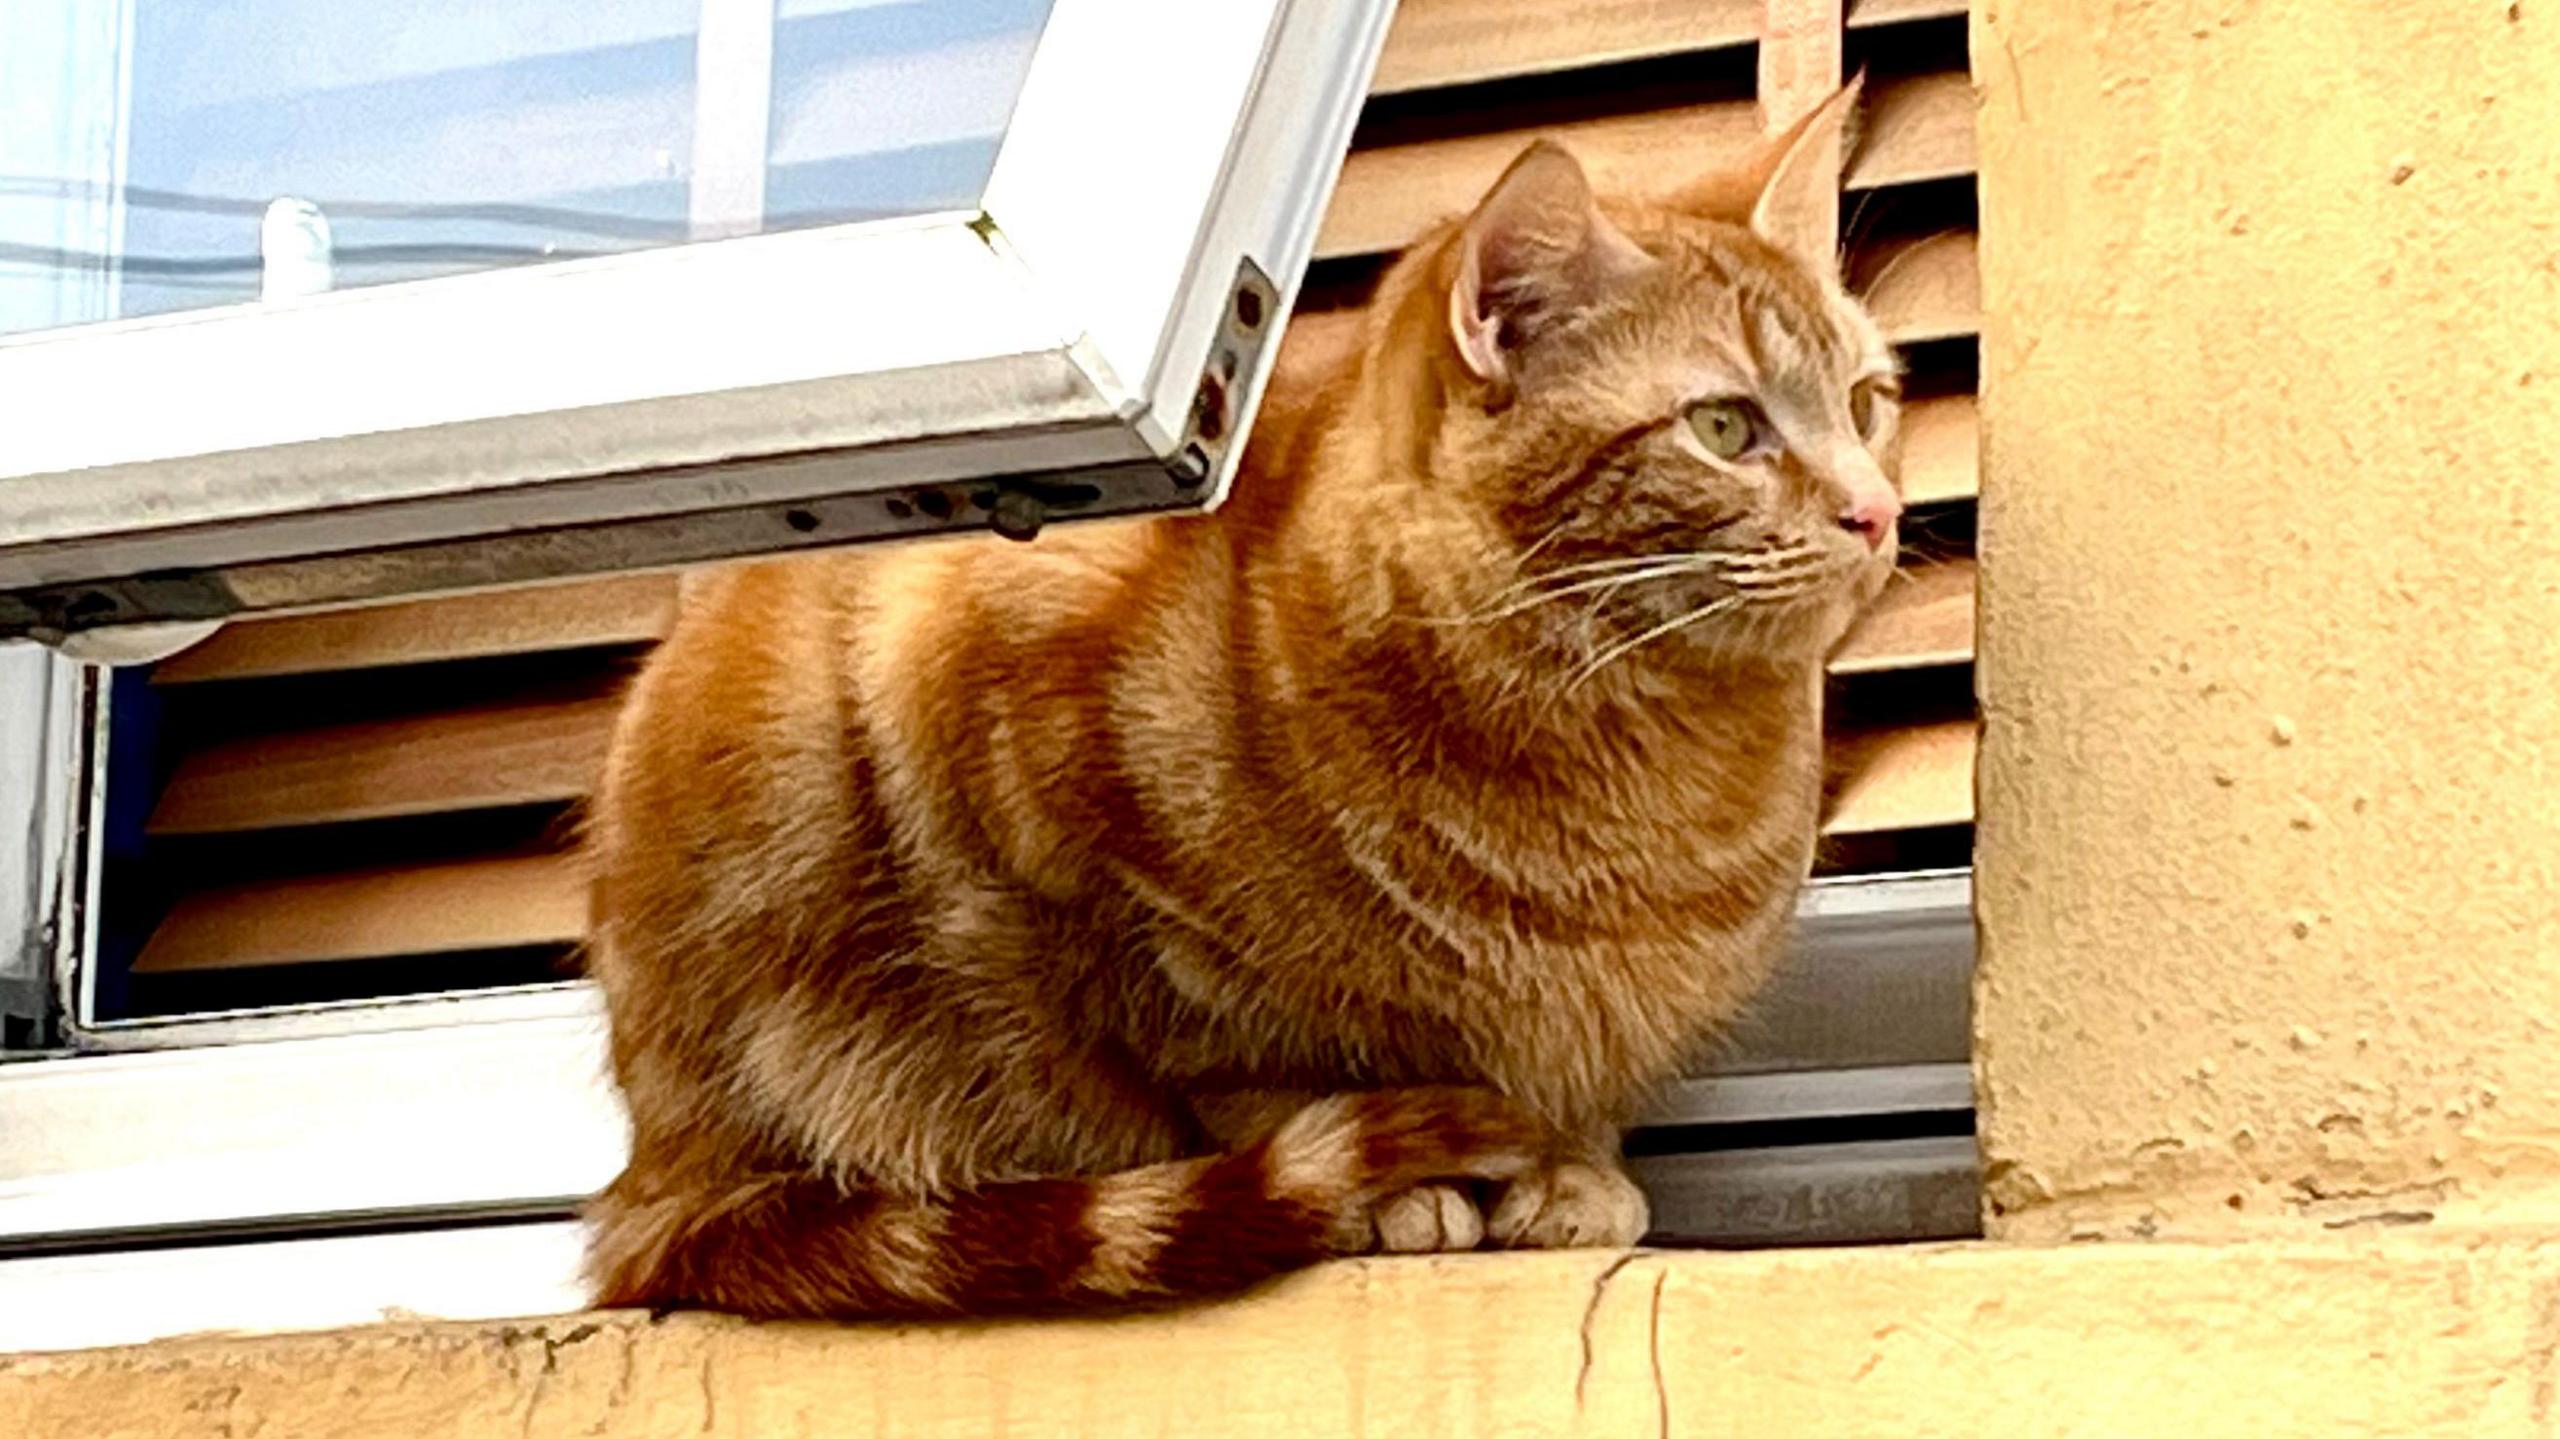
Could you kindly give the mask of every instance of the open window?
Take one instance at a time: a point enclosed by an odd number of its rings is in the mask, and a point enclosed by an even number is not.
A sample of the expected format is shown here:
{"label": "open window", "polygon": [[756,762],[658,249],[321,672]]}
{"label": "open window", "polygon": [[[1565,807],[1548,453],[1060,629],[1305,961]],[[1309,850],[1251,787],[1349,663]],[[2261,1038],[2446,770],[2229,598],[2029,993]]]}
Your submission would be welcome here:
{"label": "open window", "polygon": [[[107,433],[140,411],[136,381],[92,398],[58,375],[45,393],[96,418],[91,452],[66,413],[40,429],[68,460],[47,469],[0,432],[0,584],[22,630],[242,616],[151,667],[93,669],[32,649],[0,653],[0,824],[40,835],[37,874],[0,873],[36,941],[0,979],[17,1038],[73,1057],[0,1068],[0,1245],[98,1250],[61,1271],[88,1287],[133,1238],[505,1224],[520,1270],[521,1222],[554,1223],[619,1163],[621,1122],[602,1075],[600,1018],[575,966],[584,910],[564,852],[625,678],[671,620],[677,564],[721,555],[1208,502],[1268,369],[1324,362],[1397,248],[1471,199],[1534,134],[1563,138],[1606,186],[1641,185],[1757,134],[1767,46],[1759,0],[1626,7],[1589,0],[1404,0],[1369,77],[1386,6],[937,0],[688,1],[612,8],[668,90],[654,155],[565,188],[480,195],[460,218],[405,196],[277,178],[324,221],[331,292],[248,306],[272,270],[282,294],[324,254],[309,214],[232,186],[233,208],[157,233],[133,217],[212,185],[119,159],[99,171],[114,206],[129,256],[55,282],[55,306],[140,286],[129,258],[232,257],[152,302],[168,313],[75,329],[59,309],[0,343],[0,393],[40,355],[271,335],[286,369],[213,377],[261,406],[267,448],[149,456]],[[1857,0],[1828,36],[1871,97],[1842,198],[1844,254],[1909,367],[1904,575],[1833,665],[1834,782],[1820,870],[1786,971],[1722,1054],[1668,1094],[1632,1146],[1667,1241],[1727,1244],[1950,1238],[1977,1222],[1969,1073],[1973,417],[1972,126],[1962,0]],[[533,104],[548,84],[591,93],[604,19],[526,23],[525,51],[467,95]],[[896,111],[943,127],[883,158],[866,100],[883,75],[997,77],[982,109]],[[443,335],[441,356],[328,364],[329,345],[369,346],[368,312]],[[380,1239],[388,1274],[446,1270],[459,1250],[414,1234]],[[1138,113],[1178,89],[1218,118],[1216,142]],[[853,275],[851,256],[935,249],[953,268]],[[591,211],[625,205],[657,228],[599,237]],[[884,221],[825,206],[873,192],[915,212]],[[1052,74],[1073,117],[1026,136]],[[189,398],[202,437],[251,421]],[[348,62],[395,63],[382,19]],[[358,14],[264,0],[266,9],[361,27]],[[157,497],[119,513],[80,478]],[[309,126],[358,146],[323,94]],[[900,345],[932,365],[860,368]],[[1061,169],[1008,170],[1019,141]],[[754,194],[766,234],[730,234]],[[895,435],[850,429],[864,413],[911,426]],[[136,58],[129,110],[157,71]],[[1059,49],[1078,16],[1092,48]],[[663,335],[717,337],[675,355]]]}
{"label": "open window", "polygon": [[100,6],[57,1],[13,8],[0,39],[62,134],[13,135],[0,214],[14,213],[0,341],[0,633],[49,637],[116,624],[194,620],[986,525],[1025,535],[1049,518],[1201,505],[1216,497],[1251,411],[1391,6],[1384,0],[960,0],[664,0],[570,11],[486,0],[434,9],[274,0],[216,10],[147,0]]}

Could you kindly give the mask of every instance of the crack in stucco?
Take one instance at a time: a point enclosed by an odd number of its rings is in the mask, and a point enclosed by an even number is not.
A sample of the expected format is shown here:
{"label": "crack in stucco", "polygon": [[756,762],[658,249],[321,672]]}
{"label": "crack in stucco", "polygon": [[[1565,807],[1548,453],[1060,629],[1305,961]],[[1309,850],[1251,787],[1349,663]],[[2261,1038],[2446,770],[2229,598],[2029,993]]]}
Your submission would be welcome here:
{"label": "crack in stucco", "polygon": [[2434,1223],[2436,1216],[2431,1210],[2384,1210],[2364,1215],[2325,1221],[2323,1226],[2334,1231],[2362,1227],[2403,1227]]}
{"label": "crack in stucco", "polygon": [[[494,1335],[513,1366],[513,1357],[527,1342],[540,1347],[539,1367],[533,1372],[518,1422],[518,1433],[530,1439],[538,1415],[550,1393],[552,1379],[560,1372],[560,1355],[606,1333],[606,1326],[593,1322],[581,1322],[555,1336],[546,1325],[537,1324],[527,1328],[503,1326]],[[623,1379],[628,1383],[630,1360],[627,1335],[624,1340]]]}
{"label": "crack in stucco", "polygon": [[1651,1375],[1656,1399],[1658,1439],[1669,1439],[1672,1429],[1670,1410],[1661,1352],[1661,1322],[1664,1290],[1668,1277],[1668,1270],[1658,1271],[1651,1295],[1648,1338]]}
{"label": "crack in stucco", "polygon": [[1579,1328],[1580,1361],[1574,1388],[1576,1410],[1583,1408],[1587,1383],[1595,1360],[1593,1330],[1600,1309],[1612,1281],[1626,1268],[1646,1256],[1647,1250],[1633,1250],[1617,1258],[1593,1280]]}
{"label": "crack in stucco", "polygon": [[2317,1220],[2331,1230],[2370,1226],[2406,1226],[2433,1222],[2437,1212],[2459,1188],[2451,1179],[2401,1185],[2341,1185],[2306,1175],[2293,1180],[2293,1193],[2286,1198],[2286,1206],[2300,1217]]}

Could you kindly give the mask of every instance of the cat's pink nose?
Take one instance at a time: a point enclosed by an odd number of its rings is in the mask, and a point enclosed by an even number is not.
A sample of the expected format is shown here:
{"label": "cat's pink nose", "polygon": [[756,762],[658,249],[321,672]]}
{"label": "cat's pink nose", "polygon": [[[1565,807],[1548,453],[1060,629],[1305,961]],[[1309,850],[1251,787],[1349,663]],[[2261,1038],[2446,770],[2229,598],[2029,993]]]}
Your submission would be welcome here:
{"label": "cat's pink nose", "polygon": [[1903,508],[1898,496],[1886,485],[1860,486],[1840,515],[1840,522],[1844,528],[1863,537],[1872,549],[1881,547]]}

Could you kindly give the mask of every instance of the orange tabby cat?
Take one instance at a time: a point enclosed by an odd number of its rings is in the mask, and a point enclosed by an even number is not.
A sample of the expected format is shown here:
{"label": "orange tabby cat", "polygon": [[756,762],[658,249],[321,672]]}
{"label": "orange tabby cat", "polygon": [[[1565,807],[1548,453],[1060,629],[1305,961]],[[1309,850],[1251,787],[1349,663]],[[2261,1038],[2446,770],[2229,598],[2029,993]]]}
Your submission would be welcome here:
{"label": "orange tabby cat", "polygon": [[1833,185],[1845,90],[1745,167],[1660,203],[1596,201],[1577,162],[1549,143],[1526,151],[1471,216],[1429,235],[1386,277],[1359,351],[1321,385],[1274,392],[1230,503],[1214,516],[760,564],[700,577],[624,713],[592,822],[594,971],[610,1001],[614,1062],[636,1129],[629,1167],[592,1205],[601,1302],[809,1316],[994,1312],[1222,1293],[1339,1252],[1632,1244],[1647,1213],[1616,1157],[1618,1127],[1758,986],[1776,958],[1816,832],[1820,664],[1891,566],[1896,379],[1891,351],[1792,226]]}

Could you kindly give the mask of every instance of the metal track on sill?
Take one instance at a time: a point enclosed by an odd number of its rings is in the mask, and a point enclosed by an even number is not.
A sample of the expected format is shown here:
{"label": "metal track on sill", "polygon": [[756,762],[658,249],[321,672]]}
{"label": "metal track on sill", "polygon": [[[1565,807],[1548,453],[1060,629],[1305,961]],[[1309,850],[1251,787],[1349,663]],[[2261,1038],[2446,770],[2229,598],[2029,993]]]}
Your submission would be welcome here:
{"label": "metal track on sill", "polygon": [[1975,943],[1970,874],[1964,871],[1934,872],[1825,880],[1807,887],[1788,954],[1769,983],[1724,1038],[1705,1055],[1697,1071],[1727,1074],[1967,1062],[1970,1051],[1970,996]]}
{"label": "metal track on sill", "polygon": [[1675,1082],[1660,1095],[1639,1122],[1644,1126],[1687,1128],[1788,1123],[1870,1117],[1970,1111],[1974,1106],[1970,1066],[1960,1062],[1693,1076]]}
{"label": "metal track on sill", "polygon": [[1630,1161],[1630,1170],[1649,1195],[1653,1212],[1652,1244],[1733,1247],[1904,1242],[1980,1237],[1980,1166],[1976,1140],[1965,1135],[1804,1145],[1645,1157]]}

